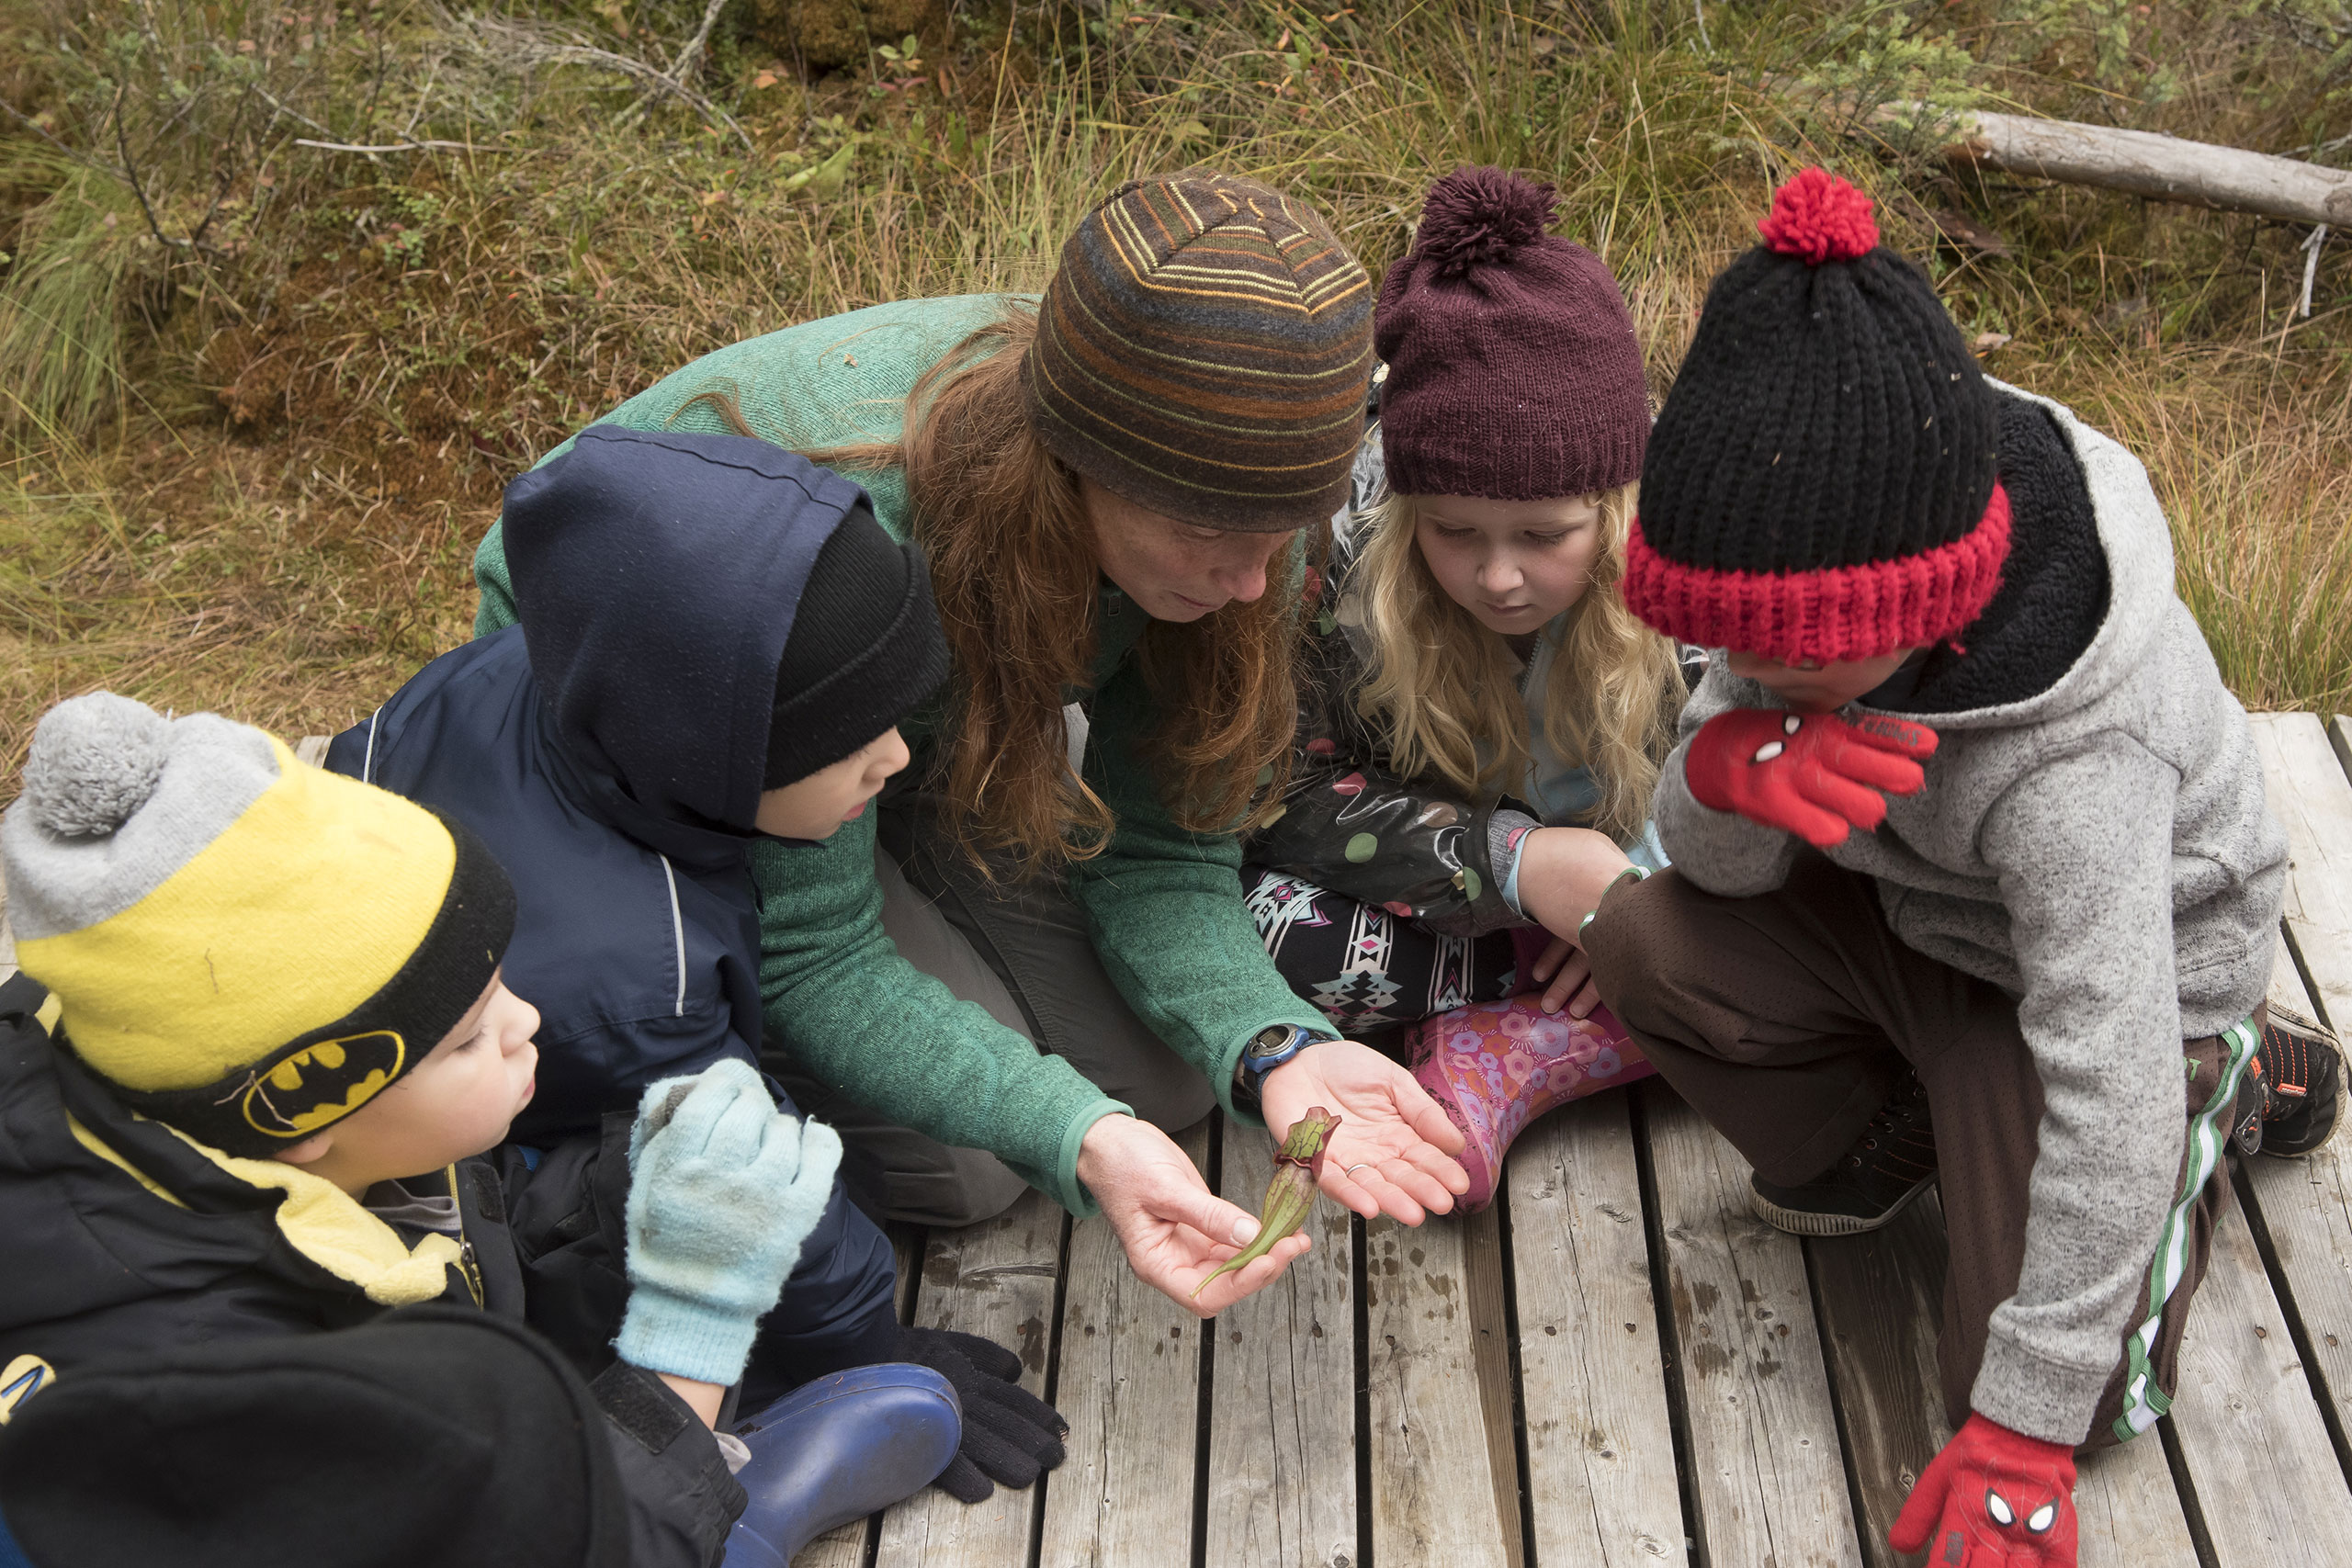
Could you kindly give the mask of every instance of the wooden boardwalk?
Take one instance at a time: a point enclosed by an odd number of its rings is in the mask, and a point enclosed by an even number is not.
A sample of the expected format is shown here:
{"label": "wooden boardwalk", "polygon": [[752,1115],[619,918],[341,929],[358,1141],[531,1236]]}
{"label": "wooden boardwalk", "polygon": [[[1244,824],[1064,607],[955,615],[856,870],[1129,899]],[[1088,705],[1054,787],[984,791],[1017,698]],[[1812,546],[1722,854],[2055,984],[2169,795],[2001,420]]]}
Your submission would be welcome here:
{"label": "wooden boardwalk", "polygon": [[[1077,1224],[1034,1192],[1000,1220],[962,1231],[900,1235],[901,1306],[913,1322],[985,1334],[1021,1350],[1027,1386],[1054,1402],[1071,1425],[1069,1462],[1032,1489],[968,1508],[933,1492],[813,1543],[795,1568],[1872,1568],[1898,1563],[1883,1536],[1913,1479],[1947,1437],[1933,1365],[1942,1256],[1941,1213],[1931,1198],[1872,1237],[1798,1240],[1750,1217],[1744,1161],[1656,1080],[1567,1107],[1534,1125],[1511,1151],[1506,1191],[1489,1213],[1409,1228],[1355,1221],[1327,1201],[1310,1222],[1315,1248],[1274,1286],[1204,1325],[1133,1280],[1102,1222]],[[2177,1409],[2154,1432],[2086,1464],[2077,1493],[2085,1568],[2348,1568],[2352,1556],[2352,1136],[2305,1160],[2231,1161],[2236,1195],[2192,1312]],[[2352,1016],[2352,721],[2271,714],[2254,725],[2293,859],[2272,995],[2344,1027]],[[1267,1134],[1210,1122],[1182,1140],[1220,1191],[1254,1210],[1270,1173]],[[14,967],[0,921],[0,974]]]}
{"label": "wooden boardwalk", "polygon": [[[1133,1280],[1100,1220],[1075,1224],[1036,1193],[984,1226],[900,1237],[904,1305],[913,1322],[986,1334],[1021,1349],[1030,1386],[1071,1423],[1068,1462],[1033,1489],[967,1508],[933,1492],[811,1545],[795,1568],[1871,1568],[1900,1563],[1883,1538],[1913,1479],[1948,1436],[1934,1371],[1943,1224],[1931,1199],[1875,1236],[1799,1240],[1748,1214],[1746,1163],[1656,1080],[1567,1107],[1533,1126],[1511,1151],[1506,1192],[1488,1213],[1408,1228],[1355,1221],[1326,1201],[1310,1223],[1315,1247],[1274,1286],[1204,1325]],[[2154,1432],[2086,1463],[2077,1494],[2085,1568],[2347,1568],[2352,1554],[2352,1137],[2307,1160],[2231,1162],[2236,1194],[2192,1311],[2176,1411]],[[2293,863],[2272,995],[2352,1025],[2352,723],[2279,714],[2254,720]],[[1270,1171],[1267,1134],[1211,1122],[1182,1140],[1214,1186],[1254,1211]]]}

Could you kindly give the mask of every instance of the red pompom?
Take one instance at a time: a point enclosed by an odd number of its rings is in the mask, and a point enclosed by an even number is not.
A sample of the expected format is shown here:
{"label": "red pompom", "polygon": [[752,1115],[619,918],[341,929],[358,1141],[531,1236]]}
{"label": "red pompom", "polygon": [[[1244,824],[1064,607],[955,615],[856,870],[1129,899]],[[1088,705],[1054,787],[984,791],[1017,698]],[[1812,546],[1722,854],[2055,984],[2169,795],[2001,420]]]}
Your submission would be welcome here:
{"label": "red pompom", "polygon": [[1851,260],[1865,254],[1880,243],[1871,199],[1851,184],[1819,167],[1806,168],[1775,192],[1772,212],[1757,226],[1768,247],[1777,252],[1800,257],[1815,266],[1827,260]]}

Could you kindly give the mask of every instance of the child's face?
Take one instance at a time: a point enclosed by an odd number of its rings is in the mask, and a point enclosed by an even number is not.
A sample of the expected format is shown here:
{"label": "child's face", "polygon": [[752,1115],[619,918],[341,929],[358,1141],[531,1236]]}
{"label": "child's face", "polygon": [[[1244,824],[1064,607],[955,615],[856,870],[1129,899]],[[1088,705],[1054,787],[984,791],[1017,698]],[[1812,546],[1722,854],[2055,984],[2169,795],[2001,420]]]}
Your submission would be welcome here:
{"label": "child's face", "polygon": [[1600,507],[1594,497],[1513,501],[1441,496],[1416,498],[1416,542],[1430,572],[1443,592],[1487,627],[1507,637],[1532,634],[1580,599],[1602,547]]}
{"label": "child's face", "polygon": [[1732,673],[1752,680],[1770,690],[1792,708],[1801,712],[1828,713],[1853,702],[1889,680],[1915,649],[1902,649],[1868,660],[1820,663],[1809,661],[1790,664],[1749,653],[1731,651],[1726,661]]}
{"label": "child's face", "polygon": [[909,764],[911,753],[895,726],[852,755],[780,788],[763,792],[754,825],[759,831],[774,837],[811,840],[828,838],[845,823],[863,815],[868,802],[879,794],[888,779]]}
{"label": "child's face", "polygon": [[359,1109],[277,1156],[309,1169],[357,1197],[378,1182],[425,1174],[497,1145],[533,1095],[537,1052],[533,1040],[540,1015],[494,976],[480,1000],[417,1066]]}

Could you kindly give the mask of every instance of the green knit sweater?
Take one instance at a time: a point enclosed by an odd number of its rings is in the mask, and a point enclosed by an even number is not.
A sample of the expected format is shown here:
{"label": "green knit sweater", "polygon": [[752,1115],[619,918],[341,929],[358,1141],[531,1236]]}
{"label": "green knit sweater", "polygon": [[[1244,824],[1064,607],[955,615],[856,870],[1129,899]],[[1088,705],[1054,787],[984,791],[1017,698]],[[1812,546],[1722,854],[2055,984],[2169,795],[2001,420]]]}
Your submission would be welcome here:
{"label": "green knit sweater", "polygon": [[[868,812],[815,848],[756,844],[752,865],[763,899],[762,982],[767,1035],[814,1077],[944,1144],[986,1149],[1080,1216],[1095,1208],[1074,1171],[1080,1138],[1099,1116],[1129,1109],[908,963],[883,931],[875,864],[876,814]],[[1250,1035],[1272,1022],[1328,1026],[1283,983],[1262,949],[1242,903],[1235,838],[1188,832],[1172,824],[1136,748],[1158,716],[1131,652],[1148,619],[1122,592],[1103,584],[1085,776],[1118,818],[1108,852],[1072,869],[1072,889],[1090,919],[1095,949],[1123,996],[1158,1036],[1204,1074],[1228,1109],[1235,1066]],[[680,408],[700,391],[731,389],[752,429],[795,450],[899,437],[905,396],[924,369],[1004,308],[1000,296],[970,296],[889,304],[803,324],[712,352],[627,401],[599,422],[635,429],[726,432],[727,424],[708,404]],[[476,553],[480,637],[516,618],[499,526],[493,525]],[[859,474],[881,524],[902,541],[910,532],[903,469]],[[904,725],[921,770],[939,720],[937,705]]]}

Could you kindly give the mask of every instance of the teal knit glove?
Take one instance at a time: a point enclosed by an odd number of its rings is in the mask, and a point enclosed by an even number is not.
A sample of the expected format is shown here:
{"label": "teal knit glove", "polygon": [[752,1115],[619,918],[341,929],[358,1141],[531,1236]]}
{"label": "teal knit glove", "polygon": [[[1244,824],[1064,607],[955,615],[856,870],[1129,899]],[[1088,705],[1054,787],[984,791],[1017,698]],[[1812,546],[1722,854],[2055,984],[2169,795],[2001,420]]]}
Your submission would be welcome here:
{"label": "teal knit glove", "polygon": [[756,1069],[729,1058],[693,1077],[665,1079],[647,1089],[630,1142],[631,1184],[626,1209],[629,1298],[616,1347],[621,1359],[646,1370],[721,1385],[735,1383],[746,1363],[759,1321],[775,1303],[807,1238],[823,1215],[842,1150],[831,1128],[778,1111]]}

